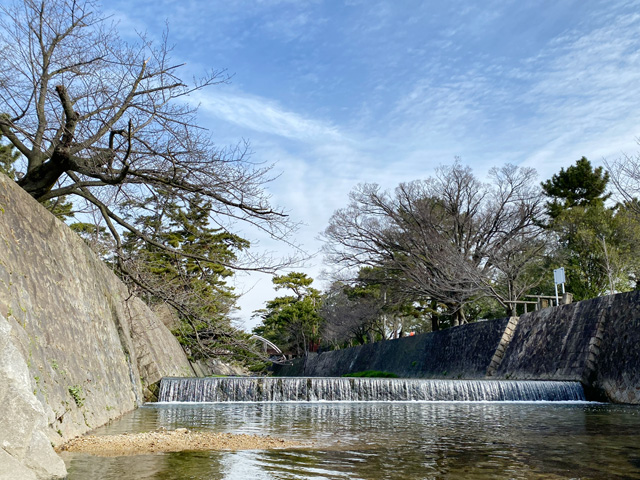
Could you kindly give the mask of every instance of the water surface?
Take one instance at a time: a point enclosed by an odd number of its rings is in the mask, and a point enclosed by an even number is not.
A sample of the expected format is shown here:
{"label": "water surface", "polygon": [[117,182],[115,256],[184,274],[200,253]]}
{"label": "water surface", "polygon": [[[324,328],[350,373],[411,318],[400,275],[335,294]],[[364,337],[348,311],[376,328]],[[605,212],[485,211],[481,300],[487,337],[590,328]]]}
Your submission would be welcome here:
{"label": "water surface", "polygon": [[64,453],[70,480],[88,479],[103,480],[152,479],[156,480],[201,479],[259,480],[326,479],[640,479],[640,408],[588,403],[513,403],[415,402],[320,403],[282,403],[152,404],[132,412],[118,421],[93,433],[102,434],[148,431],[163,427],[170,429],[185,427],[196,430],[270,435],[314,444],[300,449],[265,451],[168,453],[127,457],[104,458],[81,454]]}

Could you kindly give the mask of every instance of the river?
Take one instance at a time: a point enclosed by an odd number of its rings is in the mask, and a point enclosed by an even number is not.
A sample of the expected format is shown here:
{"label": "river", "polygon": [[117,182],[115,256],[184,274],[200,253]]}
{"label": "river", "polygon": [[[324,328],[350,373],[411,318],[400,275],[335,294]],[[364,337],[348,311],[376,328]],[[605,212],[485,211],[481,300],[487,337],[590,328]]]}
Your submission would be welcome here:
{"label": "river", "polygon": [[168,403],[148,404],[94,433],[103,435],[185,427],[190,429],[268,435],[306,442],[308,447],[287,450],[223,452],[185,452],[110,458],[64,452],[70,480],[184,480],[226,479],[230,480],[357,479],[377,480],[392,479],[640,479],[640,407],[578,402],[303,402],[298,403]]}

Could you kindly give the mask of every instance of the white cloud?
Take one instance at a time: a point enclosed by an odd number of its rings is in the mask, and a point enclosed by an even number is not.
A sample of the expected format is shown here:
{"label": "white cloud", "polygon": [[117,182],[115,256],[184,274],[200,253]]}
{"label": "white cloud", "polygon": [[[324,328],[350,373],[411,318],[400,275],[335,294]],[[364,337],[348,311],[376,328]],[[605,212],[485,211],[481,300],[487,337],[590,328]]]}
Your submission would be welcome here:
{"label": "white cloud", "polygon": [[[445,10],[417,0],[410,3],[412,10],[391,1],[338,3],[254,1],[214,2],[198,17],[192,17],[200,2],[161,2],[164,7],[181,6],[171,18],[173,31],[184,38],[198,39],[199,53],[232,51],[223,60],[233,62],[233,56],[252,53],[269,56],[254,73],[268,77],[262,82],[237,78],[239,85],[202,92],[195,97],[217,138],[250,138],[257,161],[274,162],[283,175],[270,186],[274,202],[290,210],[293,219],[307,222],[296,237],[311,251],[320,247],[315,237],[324,228],[331,213],[346,204],[348,191],[358,182],[376,182],[390,189],[402,181],[429,176],[438,164],[450,163],[457,154],[479,174],[508,161],[534,166],[543,180],[583,155],[594,161],[636,150],[635,138],[640,134],[640,48],[638,2],[587,2],[577,17],[547,18],[535,1],[509,2],[498,0],[481,7],[467,7],[469,2],[450,2]],[[268,276],[240,302],[258,307],[273,294]],[[521,33],[510,15],[517,13],[520,23],[535,15]],[[510,34],[530,43],[509,48]],[[317,258],[307,270],[314,277],[321,267]],[[245,66],[253,73],[255,58],[247,58]],[[556,6],[552,12],[568,12],[568,7]],[[331,18],[337,10],[349,18]],[[196,56],[195,61],[205,65],[208,58]],[[281,248],[265,239],[262,246]],[[271,42],[267,51],[260,42]]]}
{"label": "white cloud", "polygon": [[519,60],[515,67],[500,58],[477,59],[462,71],[448,77],[437,76],[434,72],[447,68],[438,64],[431,65],[404,95],[399,96],[391,115],[395,135],[403,132],[414,141],[414,151],[436,151],[450,149],[451,155],[461,154],[464,161],[475,163],[495,162],[510,151],[515,157],[509,160],[536,165],[544,176],[556,172],[559,162],[565,165],[584,155],[594,159],[602,155],[615,155],[621,148],[620,139],[628,138],[621,144],[631,146],[640,131],[640,111],[637,107],[637,100],[640,96],[640,39],[637,35],[640,25],[640,15],[616,12],[601,19],[596,11],[592,20],[596,25],[581,25],[548,42],[533,56]]}
{"label": "white cloud", "polygon": [[335,126],[327,123],[312,119],[296,113],[284,110],[274,101],[244,94],[231,94],[218,92],[201,93],[193,97],[200,104],[203,112],[252,131],[256,132],[284,137],[288,139],[307,142],[340,141],[342,137]]}

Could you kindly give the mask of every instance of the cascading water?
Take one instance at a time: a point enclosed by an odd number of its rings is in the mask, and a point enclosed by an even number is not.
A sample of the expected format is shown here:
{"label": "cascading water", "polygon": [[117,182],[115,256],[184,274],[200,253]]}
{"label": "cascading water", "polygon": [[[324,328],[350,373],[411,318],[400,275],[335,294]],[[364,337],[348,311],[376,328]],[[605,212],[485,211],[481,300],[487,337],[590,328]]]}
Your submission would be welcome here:
{"label": "cascading water", "polygon": [[335,401],[586,401],[581,383],[575,382],[472,380],[440,380],[369,378],[274,377],[235,377],[173,378],[162,378],[159,394],[159,402],[294,402]]}

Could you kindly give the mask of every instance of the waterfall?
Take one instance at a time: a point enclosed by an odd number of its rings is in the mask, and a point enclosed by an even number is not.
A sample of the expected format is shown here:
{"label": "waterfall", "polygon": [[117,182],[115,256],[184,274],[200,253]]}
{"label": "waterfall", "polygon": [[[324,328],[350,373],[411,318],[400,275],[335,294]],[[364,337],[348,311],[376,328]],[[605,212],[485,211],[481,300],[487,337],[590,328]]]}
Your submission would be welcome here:
{"label": "waterfall", "polygon": [[444,380],[369,378],[275,377],[227,377],[181,378],[168,377],[161,380],[159,395],[159,402],[303,402],[326,401],[585,401],[582,385],[576,382],[501,380]]}

